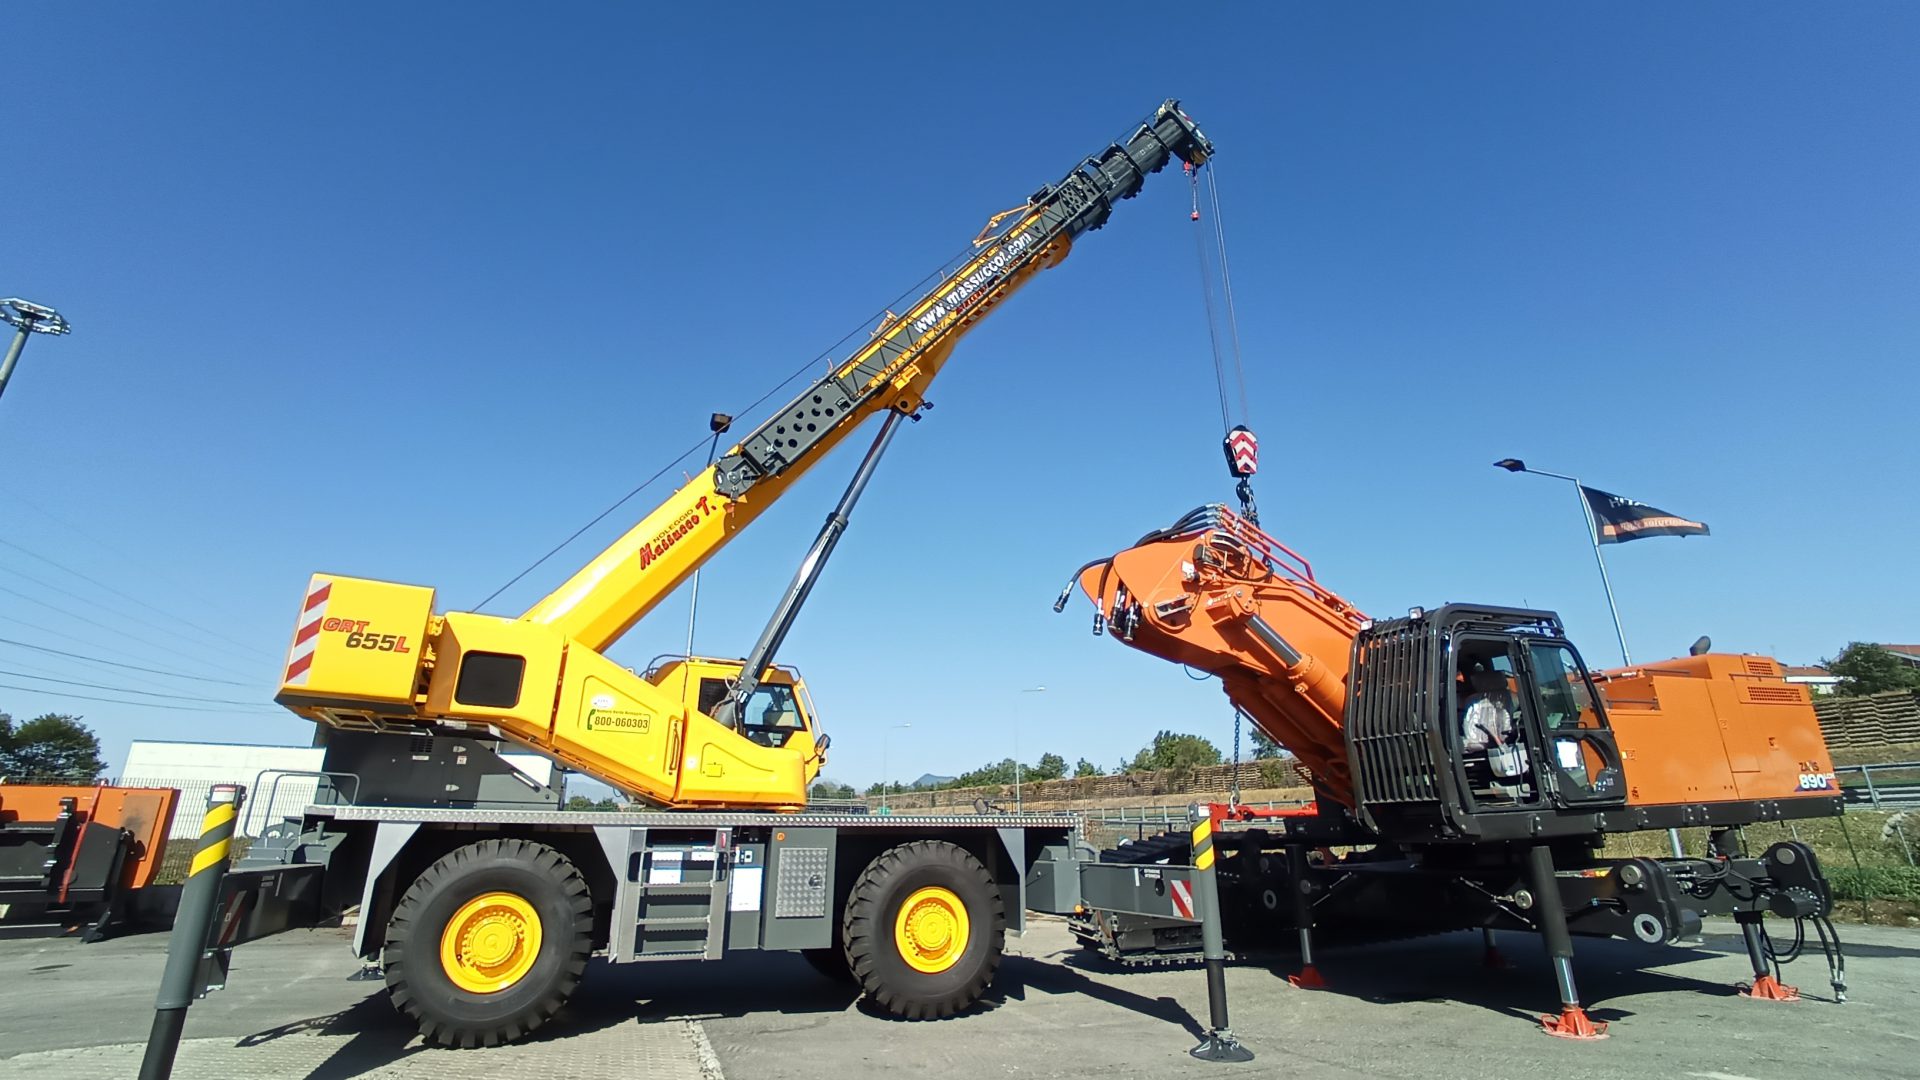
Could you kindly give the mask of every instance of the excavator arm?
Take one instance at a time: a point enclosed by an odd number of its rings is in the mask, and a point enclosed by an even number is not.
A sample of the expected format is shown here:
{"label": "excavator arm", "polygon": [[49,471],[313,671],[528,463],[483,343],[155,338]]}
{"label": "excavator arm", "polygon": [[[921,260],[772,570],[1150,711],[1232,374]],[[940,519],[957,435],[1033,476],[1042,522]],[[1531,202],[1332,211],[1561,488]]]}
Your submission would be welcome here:
{"label": "excavator arm", "polygon": [[[1370,623],[1365,614],[1318,582],[1307,561],[1223,505],[1208,505],[1191,512],[1170,527],[1146,535],[1132,547],[1081,568],[1074,579],[1096,606],[1095,628],[1136,649],[1218,676],[1228,697],[1266,735],[1295,754],[1311,773],[1317,790],[1349,807],[1354,801],[1343,728],[1349,663],[1354,637]],[[1062,610],[1075,583],[1070,582],[1054,608]]]}
{"label": "excavator arm", "polygon": [[[1176,158],[1196,168],[1211,157],[1212,145],[1174,101],[1168,101],[1132,133],[988,224],[969,257],[900,315],[890,315],[862,347],[789,402],[517,620],[462,611],[436,615],[432,589],[326,574],[312,576],[276,700],[318,723],[356,730],[469,732],[512,740],[650,802],[674,807],[799,807],[824,760],[825,742],[804,722],[753,732],[740,713],[752,685],[767,677],[786,702],[806,696],[797,679],[768,667],[747,678],[736,668],[722,724],[707,712],[714,688],[725,688],[725,662],[693,659],[639,675],[607,659],[602,653],[867,419],[883,412],[912,416],[959,339],[1027,280],[1063,259],[1076,238],[1104,224],[1116,203],[1138,193],[1146,177]],[[748,664],[768,663],[778,634],[771,631]]]}

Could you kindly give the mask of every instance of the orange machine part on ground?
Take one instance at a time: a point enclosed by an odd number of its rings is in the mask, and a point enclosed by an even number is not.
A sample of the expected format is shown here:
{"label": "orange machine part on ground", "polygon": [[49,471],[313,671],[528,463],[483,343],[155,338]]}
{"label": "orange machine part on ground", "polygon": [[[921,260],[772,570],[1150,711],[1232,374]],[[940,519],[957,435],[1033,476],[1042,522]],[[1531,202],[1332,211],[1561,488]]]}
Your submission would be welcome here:
{"label": "orange machine part on ground", "polygon": [[62,799],[74,799],[76,812],[90,822],[130,832],[134,843],[122,870],[120,885],[126,889],[140,889],[152,884],[160,868],[161,857],[179,795],[176,789],[119,787],[101,784],[64,786],[0,785],[0,823],[53,821],[60,816]]}
{"label": "orange machine part on ground", "polygon": [[[1118,636],[1140,650],[1219,676],[1229,697],[1268,736],[1297,756],[1323,794],[1351,807],[1354,801],[1343,728],[1352,643],[1371,622],[1352,605],[1318,582],[1307,561],[1240,517],[1220,508],[1205,531],[1171,530],[1081,570],[1077,580]],[[1595,674],[1622,757],[1630,804],[1638,806],[1830,796],[1837,790],[1827,749],[1807,691],[1786,682],[1776,661],[1760,656],[1708,654]],[[1259,631],[1267,626],[1300,656],[1294,660]]]}

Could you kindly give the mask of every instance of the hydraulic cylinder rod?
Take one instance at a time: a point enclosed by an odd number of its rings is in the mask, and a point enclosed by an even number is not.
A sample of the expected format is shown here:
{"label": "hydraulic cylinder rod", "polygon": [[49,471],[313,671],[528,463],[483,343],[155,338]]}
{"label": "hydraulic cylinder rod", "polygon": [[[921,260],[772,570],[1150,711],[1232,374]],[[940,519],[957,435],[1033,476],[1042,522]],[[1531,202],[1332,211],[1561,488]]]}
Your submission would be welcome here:
{"label": "hydraulic cylinder rod", "polygon": [[715,709],[713,719],[724,725],[738,729],[741,709],[761,684],[761,677],[782,644],[848,524],[852,510],[868,484],[882,456],[896,432],[903,413],[890,411],[836,507],[830,514],[769,621],[744,662],[739,680]]}

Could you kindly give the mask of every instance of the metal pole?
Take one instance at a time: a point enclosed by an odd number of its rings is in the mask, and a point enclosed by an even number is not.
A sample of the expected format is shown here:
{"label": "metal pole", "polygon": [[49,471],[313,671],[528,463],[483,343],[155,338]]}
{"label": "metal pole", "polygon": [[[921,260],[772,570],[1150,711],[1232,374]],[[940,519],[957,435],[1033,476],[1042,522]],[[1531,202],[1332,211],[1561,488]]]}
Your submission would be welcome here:
{"label": "metal pole", "polygon": [[[1584,492],[1584,484],[1576,477],[1522,467],[1519,471],[1568,481],[1573,484],[1580,506],[1603,585],[1624,665],[1631,666],[1632,662],[1623,627],[1602,553],[1597,523]],[[1675,858],[1684,857],[1684,848],[1678,828],[1668,828],[1671,849]]]}
{"label": "metal pole", "polygon": [[[700,568],[692,574],[686,649],[686,656],[690,660],[693,654],[700,576]],[[719,437],[730,427],[733,418],[727,414],[715,413],[710,416],[711,438],[707,466],[710,471],[717,456],[717,445]],[[686,699],[691,673],[691,665],[683,665],[683,680],[682,699]]]}
{"label": "metal pole", "polygon": [[1574,484],[1593,549],[1620,647],[1624,664],[1630,666],[1632,663],[1617,605],[1602,554],[1597,525],[1584,493],[1583,487],[1577,479],[1570,478]]}
{"label": "metal pole", "polygon": [[726,698],[717,705],[712,718],[730,727],[739,726],[741,710],[760,684],[763,672],[780,647],[849,522],[851,512],[864,491],[905,414],[891,410],[835,509],[831,512],[774,613],[744,662],[739,679]]}
{"label": "metal pole", "polygon": [[166,1080],[170,1077],[190,1003],[205,992],[200,972],[217,913],[220,885],[229,865],[231,841],[245,790],[241,785],[217,785],[210,791],[200,837],[172,928],[161,986],[156,1002],[156,1012],[138,1080]]}
{"label": "metal pole", "polygon": [[1192,890],[1194,907],[1200,923],[1209,1002],[1209,1032],[1204,1040],[1190,1051],[1190,1055],[1203,1060],[1229,1062],[1250,1062],[1255,1055],[1237,1041],[1230,1030],[1224,971],[1226,957],[1215,868],[1216,858],[1212,838],[1212,818],[1203,810],[1195,808],[1191,831],[1193,858]]}
{"label": "metal pole", "polygon": [[31,331],[31,322],[23,322],[18,330],[15,338],[8,348],[4,361],[0,361],[0,394],[4,394],[5,389]]}

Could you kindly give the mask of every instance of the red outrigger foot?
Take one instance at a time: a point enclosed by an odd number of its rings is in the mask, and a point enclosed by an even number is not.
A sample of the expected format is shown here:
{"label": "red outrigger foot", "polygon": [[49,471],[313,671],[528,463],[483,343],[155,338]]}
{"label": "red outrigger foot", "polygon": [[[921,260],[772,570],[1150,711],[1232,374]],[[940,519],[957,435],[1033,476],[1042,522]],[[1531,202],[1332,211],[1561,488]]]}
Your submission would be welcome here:
{"label": "red outrigger foot", "polygon": [[1489,948],[1484,951],[1483,960],[1483,965],[1487,970],[1498,971],[1510,970],[1512,966],[1502,953],[1496,948]]}
{"label": "red outrigger foot", "polygon": [[1315,966],[1307,965],[1299,974],[1287,976],[1287,982],[1295,988],[1312,990],[1323,989],[1328,989],[1330,985],[1321,975]]}
{"label": "red outrigger foot", "polygon": [[1607,1038],[1608,1023],[1591,1021],[1580,1006],[1566,1006],[1560,1016],[1543,1015],[1540,1019],[1545,1033],[1555,1037],[1576,1040],[1598,1040]]}
{"label": "red outrigger foot", "polygon": [[1740,984],[1739,991],[1741,996],[1756,1000],[1779,1002],[1796,1002],[1802,999],[1800,993],[1796,987],[1783,984],[1770,975],[1760,975],[1750,984]]}

